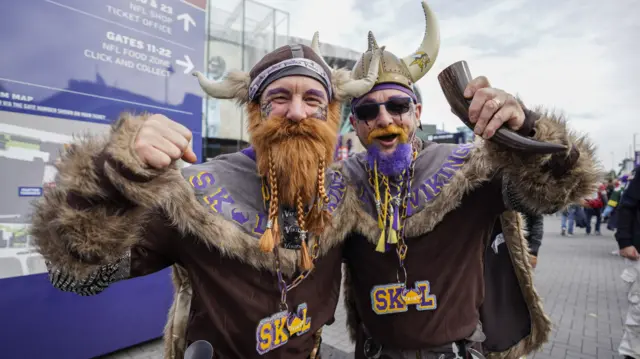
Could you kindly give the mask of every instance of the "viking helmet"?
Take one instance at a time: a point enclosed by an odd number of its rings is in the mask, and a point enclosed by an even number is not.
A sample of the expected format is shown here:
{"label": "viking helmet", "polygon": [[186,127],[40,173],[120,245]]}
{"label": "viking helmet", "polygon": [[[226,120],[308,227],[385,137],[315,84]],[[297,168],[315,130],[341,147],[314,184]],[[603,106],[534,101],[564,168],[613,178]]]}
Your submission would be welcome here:
{"label": "viking helmet", "polygon": [[[422,3],[426,22],[426,27],[422,42],[418,49],[414,52],[400,59],[392,53],[387,51],[383,51],[379,69],[378,78],[376,84],[387,83],[393,83],[401,85],[411,90],[414,83],[421,79],[432,67],[438,55],[440,44],[439,28],[436,17],[424,0]],[[380,49],[371,30],[368,35],[368,48],[355,65],[352,71],[352,79],[356,80],[361,79],[369,73],[372,66],[377,68],[377,63],[372,62],[374,52]]]}
{"label": "viking helmet", "polygon": [[311,77],[322,83],[327,90],[330,100],[341,100],[347,97],[358,97],[369,92],[377,80],[379,63],[385,47],[371,51],[369,70],[365,73],[361,74],[357,79],[351,76],[351,71],[343,69],[333,69],[326,63],[321,54],[319,40],[319,33],[315,32],[314,36],[310,47],[302,44],[294,44],[282,46],[263,57],[249,72],[237,71],[231,71],[222,82],[215,82],[210,80],[203,74],[197,71],[192,74],[198,78],[200,86],[209,96],[220,99],[235,99],[240,103],[246,103],[250,101],[258,101],[261,93],[268,84],[284,76],[302,75]]}

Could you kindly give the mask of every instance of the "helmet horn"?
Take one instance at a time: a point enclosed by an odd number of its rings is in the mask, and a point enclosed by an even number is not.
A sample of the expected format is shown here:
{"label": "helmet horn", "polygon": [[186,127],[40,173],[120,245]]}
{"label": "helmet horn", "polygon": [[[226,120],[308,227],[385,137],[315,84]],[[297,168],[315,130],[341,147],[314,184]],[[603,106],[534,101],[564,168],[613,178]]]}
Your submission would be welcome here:
{"label": "helmet horn", "polygon": [[239,100],[246,100],[249,84],[249,77],[247,73],[234,72],[230,72],[224,80],[220,82],[216,82],[209,79],[199,71],[196,71],[191,74],[196,77],[201,87],[205,93],[214,98],[221,99],[231,99],[236,98]]}
{"label": "helmet horn", "polygon": [[372,51],[379,48],[379,47],[375,38],[372,31],[369,31],[368,34],[368,47],[367,51]]}
{"label": "helmet horn", "polygon": [[[378,48],[376,43],[376,48],[374,51],[367,76],[358,80],[351,79],[339,86],[336,90],[336,92],[348,97],[359,97],[369,92],[377,80],[378,76],[380,60],[385,47]],[[331,68],[325,61],[320,50],[319,37],[319,32],[315,32],[312,40],[311,47],[314,52],[319,56],[327,67]]]}
{"label": "helmet horn", "polygon": [[438,21],[426,2],[423,0],[422,5],[425,17],[426,27],[422,42],[418,50],[407,56],[402,59],[403,63],[405,64],[411,75],[411,79],[414,83],[421,79],[432,67],[438,55],[440,46],[440,38]]}
{"label": "helmet horn", "polygon": [[364,95],[372,89],[378,79],[380,62],[383,53],[386,47],[384,46],[380,48],[374,49],[372,57],[366,77],[358,80],[352,79],[344,84],[341,89],[344,94],[355,98]]}
{"label": "helmet horn", "polygon": [[327,68],[331,69],[331,66],[328,65],[324,59],[324,58],[320,50],[319,37],[319,33],[320,32],[316,31],[313,36],[311,46],[312,50],[319,56],[323,63]]}

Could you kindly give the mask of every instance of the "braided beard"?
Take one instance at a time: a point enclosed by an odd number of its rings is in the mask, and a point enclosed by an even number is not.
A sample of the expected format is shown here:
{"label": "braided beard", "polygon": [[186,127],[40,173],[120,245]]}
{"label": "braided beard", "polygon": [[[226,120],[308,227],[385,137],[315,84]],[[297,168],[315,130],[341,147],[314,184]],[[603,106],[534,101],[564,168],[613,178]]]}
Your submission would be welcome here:
{"label": "braided beard", "polygon": [[[293,208],[297,207],[299,195],[304,204],[311,204],[318,194],[319,176],[325,174],[318,171],[322,162],[328,165],[332,162],[337,140],[337,131],[339,120],[340,106],[336,103],[329,105],[326,121],[319,119],[309,118],[296,123],[284,118],[272,117],[268,120],[263,120],[260,111],[259,104],[250,103],[249,108],[250,121],[249,130],[252,145],[256,151],[258,173],[262,176],[267,177],[270,170],[274,172],[280,204]],[[270,166],[269,162],[269,153],[272,159]]]}

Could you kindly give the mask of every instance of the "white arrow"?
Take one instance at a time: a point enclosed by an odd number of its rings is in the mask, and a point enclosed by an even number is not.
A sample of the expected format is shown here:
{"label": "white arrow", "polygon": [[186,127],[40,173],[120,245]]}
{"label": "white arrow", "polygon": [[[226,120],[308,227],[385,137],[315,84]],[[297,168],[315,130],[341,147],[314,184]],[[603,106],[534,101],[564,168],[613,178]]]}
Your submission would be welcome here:
{"label": "white arrow", "polygon": [[195,21],[188,13],[184,13],[182,14],[177,16],[177,20],[183,20],[183,27],[185,32],[189,32],[189,24],[190,24],[195,27],[196,25]]}
{"label": "white arrow", "polygon": [[180,60],[176,60],[176,64],[181,66],[185,67],[184,74],[189,74],[194,68],[194,66],[189,56],[188,55],[184,55],[184,57],[185,61]]}

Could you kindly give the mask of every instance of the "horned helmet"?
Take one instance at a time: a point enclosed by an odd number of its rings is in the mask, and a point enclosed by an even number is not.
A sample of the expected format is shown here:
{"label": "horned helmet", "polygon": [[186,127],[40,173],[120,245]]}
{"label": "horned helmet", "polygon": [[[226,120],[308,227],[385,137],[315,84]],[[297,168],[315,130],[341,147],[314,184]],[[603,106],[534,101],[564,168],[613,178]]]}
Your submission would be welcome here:
{"label": "horned helmet", "polygon": [[368,75],[372,68],[379,68],[376,84],[387,83],[393,83],[401,85],[411,90],[414,84],[427,74],[434,64],[439,52],[440,42],[439,26],[436,17],[425,1],[423,0],[422,5],[425,18],[426,26],[422,42],[416,51],[402,58],[399,58],[391,52],[383,50],[381,58],[379,62],[374,62],[374,54],[381,49],[378,45],[372,32],[368,32],[368,47],[359,60],[354,66],[352,70],[352,80],[358,80],[363,79]]}

